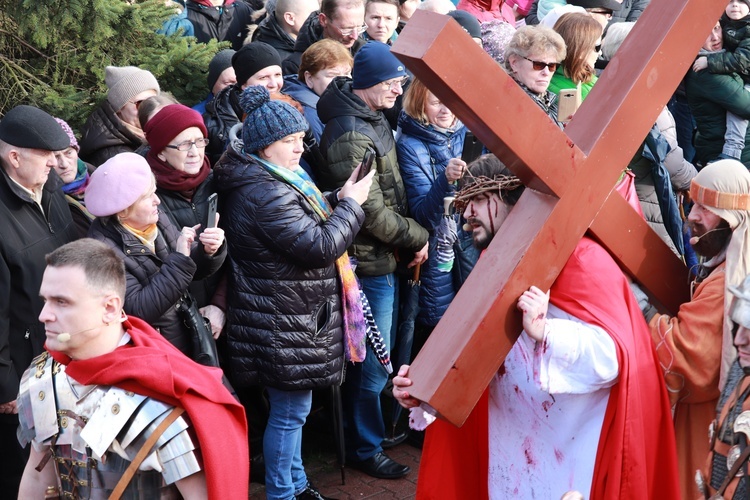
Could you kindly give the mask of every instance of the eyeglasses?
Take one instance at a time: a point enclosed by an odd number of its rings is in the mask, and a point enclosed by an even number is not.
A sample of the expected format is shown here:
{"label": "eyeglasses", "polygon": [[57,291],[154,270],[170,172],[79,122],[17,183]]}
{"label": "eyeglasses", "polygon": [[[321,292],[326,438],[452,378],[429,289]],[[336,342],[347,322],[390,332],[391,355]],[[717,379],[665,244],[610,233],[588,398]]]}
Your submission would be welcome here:
{"label": "eyeglasses", "polygon": [[209,138],[203,138],[192,141],[185,141],[180,143],[176,145],[168,145],[164,147],[168,148],[173,149],[184,152],[190,150],[194,146],[199,149],[204,148],[209,144]]}
{"label": "eyeglasses", "polygon": [[546,63],[541,61],[537,61],[530,59],[527,57],[522,57],[531,62],[532,66],[535,71],[542,71],[545,67],[549,68],[550,72],[555,72],[560,63],[556,62]]}
{"label": "eyeglasses", "polygon": [[403,89],[403,87],[407,82],[410,78],[408,76],[404,76],[393,80],[381,82],[381,86],[382,85],[392,92],[398,88]]}
{"label": "eyeglasses", "polygon": [[335,24],[331,23],[329,24],[334,27],[342,36],[347,37],[356,36],[362,33],[367,30],[368,25],[364,24],[355,28],[343,29],[338,28]]}
{"label": "eyeglasses", "polygon": [[139,110],[140,106],[143,102],[146,99],[140,99],[142,100],[134,101],[129,101],[135,106],[136,110]]}

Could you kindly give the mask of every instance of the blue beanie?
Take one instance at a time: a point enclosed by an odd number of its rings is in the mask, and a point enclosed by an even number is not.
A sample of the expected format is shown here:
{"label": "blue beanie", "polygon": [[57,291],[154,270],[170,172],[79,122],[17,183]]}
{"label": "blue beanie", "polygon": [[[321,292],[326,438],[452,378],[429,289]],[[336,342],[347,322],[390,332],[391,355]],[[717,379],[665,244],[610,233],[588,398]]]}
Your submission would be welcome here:
{"label": "blue beanie", "polygon": [[267,88],[260,86],[250,86],[245,89],[240,98],[240,105],[247,115],[243,124],[242,136],[245,150],[249,153],[254,153],[289,135],[308,130],[308,123],[300,113],[292,106],[284,102],[271,100]]}
{"label": "blue beanie", "polygon": [[390,46],[380,42],[372,41],[367,43],[355,54],[352,72],[353,89],[366,89],[394,78],[406,76],[404,65],[390,52]]}

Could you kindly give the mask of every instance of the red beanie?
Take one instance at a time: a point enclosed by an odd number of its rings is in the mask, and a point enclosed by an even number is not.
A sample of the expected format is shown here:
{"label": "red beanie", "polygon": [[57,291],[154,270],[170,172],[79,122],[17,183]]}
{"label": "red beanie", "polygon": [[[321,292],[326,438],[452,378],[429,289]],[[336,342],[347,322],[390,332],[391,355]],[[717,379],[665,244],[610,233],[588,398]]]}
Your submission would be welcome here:
{"label": "red beanie", "polygon": [[154,154],[162,152],[165,148],[175,137],[188,128],[193,127],[198,127],[205,138],[207,135],[207,130],[201,115],[196,111],[181,104],[171,104],[158,111],[146,124],[144,128],[145,137]]}

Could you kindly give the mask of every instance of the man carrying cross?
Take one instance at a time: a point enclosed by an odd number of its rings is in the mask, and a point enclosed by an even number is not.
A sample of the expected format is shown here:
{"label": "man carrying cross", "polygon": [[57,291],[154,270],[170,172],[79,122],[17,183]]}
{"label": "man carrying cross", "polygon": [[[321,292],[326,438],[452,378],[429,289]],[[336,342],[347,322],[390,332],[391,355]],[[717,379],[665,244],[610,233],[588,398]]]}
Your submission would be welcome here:
{"label": "man carrying cross", "polygon": [[[533,286],[518,299],[518,308],[522,310],[524,330],[464,425],[459,429],[444,421],[435,422],[427,432],[420,470],[417,498],[559,498],[567,491],[576,490],[591,498],[678,498],[675,446],[668,398],[648,331],[626,279],[608,253],[592,240],[583,237],[547,295]],[[500,161],[491,156],[483,158],[469,169],[474,178],[467,179],[456,200],[465,206],[464,212],[477,247],[486,248],[525,189]],[[394,381],[394,395],[407,408],[420,404],[408,395],[408,366],[403,366]]]}

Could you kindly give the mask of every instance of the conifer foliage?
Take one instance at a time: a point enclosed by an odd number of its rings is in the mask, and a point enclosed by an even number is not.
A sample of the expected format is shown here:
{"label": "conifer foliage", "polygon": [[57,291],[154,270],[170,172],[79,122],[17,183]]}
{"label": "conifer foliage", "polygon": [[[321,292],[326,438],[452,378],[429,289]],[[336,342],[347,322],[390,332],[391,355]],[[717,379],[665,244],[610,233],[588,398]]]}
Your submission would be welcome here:
{"label": "conifer foliage", "polygon": [[212,56],[227,43],[198,43],[193,37],[167,36],[155,33],[175,11],[161,0],[0,0],[0,116],[18,104],[32,104],[66,120],[77,129],[106,95],[104,75],[106,65],[137,66],[153,72],[163,90],[173,93],[179,101],[190,106],[206,96],[206,72]]}

